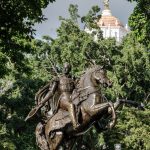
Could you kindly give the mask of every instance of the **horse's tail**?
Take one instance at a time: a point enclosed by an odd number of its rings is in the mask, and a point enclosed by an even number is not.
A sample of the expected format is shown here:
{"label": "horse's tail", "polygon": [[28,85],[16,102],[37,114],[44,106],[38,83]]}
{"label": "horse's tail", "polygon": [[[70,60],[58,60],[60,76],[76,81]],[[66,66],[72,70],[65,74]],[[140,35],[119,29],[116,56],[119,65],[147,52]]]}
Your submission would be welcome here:
{"label": "horse's tail", "polygon": [[[117,100],[114,104],[114,109],[116,110],[121,106],[124,104],[129,104],[129,105],[139,109],[142,110],[146,109],[144,108],[144,104],[142,103],[137,102],[135,101],[124,99],[117,99]],[[109,111],[109,113],[110,113],[110,112]]]}

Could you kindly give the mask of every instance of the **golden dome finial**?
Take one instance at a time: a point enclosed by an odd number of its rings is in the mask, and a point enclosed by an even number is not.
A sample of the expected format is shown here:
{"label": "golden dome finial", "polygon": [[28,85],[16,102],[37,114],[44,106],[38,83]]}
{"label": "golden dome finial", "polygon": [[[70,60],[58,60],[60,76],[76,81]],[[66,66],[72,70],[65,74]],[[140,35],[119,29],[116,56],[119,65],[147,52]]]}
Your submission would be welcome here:
{"label": "golden dome finial", "polygon": [[107,10],[109,9],[109,0],[103,0],[104,5],[104,9]]}

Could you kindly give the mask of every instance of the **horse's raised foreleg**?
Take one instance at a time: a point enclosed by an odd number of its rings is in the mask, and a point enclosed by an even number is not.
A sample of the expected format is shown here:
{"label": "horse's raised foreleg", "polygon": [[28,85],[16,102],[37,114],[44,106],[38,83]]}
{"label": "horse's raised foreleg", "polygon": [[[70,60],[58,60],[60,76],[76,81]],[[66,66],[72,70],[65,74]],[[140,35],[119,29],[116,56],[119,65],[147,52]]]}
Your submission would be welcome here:
{"label": "horse's raised foreleg", "polygon": [[86,112],[87,113],[91,116],[98,115],[96,114],[100,113],[105,110],[109,108],[107,107],[110,107],[110,103],[107,102],[105,103],[94,105],[88,108],[84,108],[84,109]]}
{"label": "horse's raised foreleg", "polygon": [[89,115],[95,117],[93,116],[103,115],[101,116],[105,115],[102,113],[105,112],[106,114],[106,110],[108,114],[109,107],[110,108],[112,115],[112,121],[107,124],[106,126],[107,130],[109,128],[110,130],[113,126],[114,128],[114,126],[116,122],[116,115],[115,110],[113,104],[114,103],[109,102],[105,103],[94,105],[85,111],[89,114]]}

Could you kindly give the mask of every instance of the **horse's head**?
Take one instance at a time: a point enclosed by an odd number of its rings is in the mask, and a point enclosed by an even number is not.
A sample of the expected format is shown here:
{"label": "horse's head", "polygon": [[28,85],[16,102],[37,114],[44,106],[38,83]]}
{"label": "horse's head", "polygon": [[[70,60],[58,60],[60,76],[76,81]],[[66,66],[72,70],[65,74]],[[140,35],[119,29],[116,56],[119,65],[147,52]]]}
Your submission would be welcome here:
{"label": "horse's head", "polygon": [[112,82],[108,79],[107,75],[106,70],[105,71],[102,67],[98,66],[94,68],[96,69],[93,71],[93,80],[95,80],[95,82],[98,86],[99,83],[103,85],[105,87],[111,87],[112,86]]}

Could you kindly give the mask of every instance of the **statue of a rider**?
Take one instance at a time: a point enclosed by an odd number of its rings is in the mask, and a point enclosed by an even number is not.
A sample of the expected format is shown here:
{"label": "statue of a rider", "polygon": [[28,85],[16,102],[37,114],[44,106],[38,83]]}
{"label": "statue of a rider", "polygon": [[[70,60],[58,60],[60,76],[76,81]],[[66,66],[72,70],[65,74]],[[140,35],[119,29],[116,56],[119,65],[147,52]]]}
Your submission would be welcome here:
{"label": "statue of a rider", "polygon": [[[75,87],[75,83],[70,74],[71,69],[71,65],[70,64],[66,62],[63,67],[63,74],[54,78],[50,84],[45,88],[45,93],[43,89],[39,90],[39,91],[36,95],[36,100],[40,102],[36,104],[38,105],[29,113],[29,114],[26,119],[27,120],[33,116],[38,110],[44,106],[46,102],[49,102],[50,106],[50,111],[52,111],[52,115],[53,115],[57,112],[59,108],[61,108],[68,111],[70,115],[71,120],[74,128],[75,130],[78,126],[78,125],[75,112],[75,107],[70,98],[73,91]],[[57,92],[59,96],[59,97],[54,98],[54,97]],[[47,112],[47,116],[45,117],[49,117]]]}

